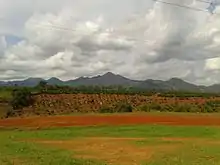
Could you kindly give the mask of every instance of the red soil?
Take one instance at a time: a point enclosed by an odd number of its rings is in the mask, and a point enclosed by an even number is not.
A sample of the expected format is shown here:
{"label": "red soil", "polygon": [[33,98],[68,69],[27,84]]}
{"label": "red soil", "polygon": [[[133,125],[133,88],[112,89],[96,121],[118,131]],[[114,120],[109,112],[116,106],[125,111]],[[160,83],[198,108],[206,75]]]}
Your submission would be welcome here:
{"label": "red soil", "polygon": [[0,120],[0,127],[7,127],[5,128],[14,127],[39,128],[56,127],[79,126],[83,126],[104,125],[123,125],[146,124],[150,124],[173,125],[184,125],[193,126],[197,125],[212,126],[220,126],[220,116],[210,116],[192,115],[188,116],[184,115],[165,115],[139,114],[134,115],[121,115],[103,116],[99,115],[73,116],[64,116],[46,117],[24,118],[17,118]]}

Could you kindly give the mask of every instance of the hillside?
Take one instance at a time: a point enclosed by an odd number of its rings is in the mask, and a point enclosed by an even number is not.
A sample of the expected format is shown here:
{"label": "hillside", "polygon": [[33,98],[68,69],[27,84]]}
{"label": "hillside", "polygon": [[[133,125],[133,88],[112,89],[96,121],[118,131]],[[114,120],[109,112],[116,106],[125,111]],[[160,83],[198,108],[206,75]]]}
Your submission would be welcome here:
{"label": "hillside", "polygon": [[[122,76],[109,72],[105,74],[92,77],[81,77],[76,79],[65,81],[63,81],[59,79],[54,77],[44,81],[51,85],[56,85],[77,86],[82,86],[80,85],[89,86],[96,86],[94,85],[101,86],[128,86],[135,87],[141,89],[157,90],[162,91],[160,90],[167,91],[178,91],[199,92],[207,92],[216,93],[220,92],[220,84],[216,84],[211,86],[200,86],[186,82],[181,79],[175,78],[166,81],[158,80],[154,80],[150,79],[142,81],[132,80]],[[43,80],[44,79],[38,78],[27,78],[29,79],[18,81],[0,81],[0,86],[24,86],[31,87],[36,86],[39,82]]]}
{"label": "hillside", "polygon": [[110,72],[107,73],[101,76],[97,76],[90,78],[86,77],[82,77],[75,80],[72,80],[65,82],[64,83],[71,86],[82,85],[97,85],[104,86],[117,85],[128,86],[132,86],[138,83],[138,81],[133,80],[123,77],[124,76],[114,74]]}

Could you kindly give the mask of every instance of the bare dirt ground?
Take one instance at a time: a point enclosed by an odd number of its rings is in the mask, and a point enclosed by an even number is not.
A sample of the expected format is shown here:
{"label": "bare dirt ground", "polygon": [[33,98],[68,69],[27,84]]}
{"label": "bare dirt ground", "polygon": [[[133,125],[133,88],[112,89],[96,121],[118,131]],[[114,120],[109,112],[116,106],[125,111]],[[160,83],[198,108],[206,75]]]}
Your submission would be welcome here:
{"label": "bare dirt ground", "polygon": [[123,114],[121,115],[93,115],[71,116],[64,116],[42,117],[22,118],[18,118],[4,119],[0,120],[0,127],[5,128],[14,127],[19,128],[23,127],[28,128],[40,128],[57,127],[80,126],[84,126],[105,125],[129,125],[152,124],[169,125],[202,126],[220,126],[220,115],[213,116],[215,115],[189,115],[185,114],[181,115],[173,115],[165,114],[161,115],[145,114],[135,114],[131,115]]}
{"label": "bare dirt ground", "polygon": [[153,157],[155,153],[159,152],[166,153],[173,152],[181,146],[174,144],[161,144],[146,146],[137,146],[131,143],[140,139],[141,138],[134,139],[136,138],[102,138],[96,137],[98,138],[81,138],[72,140],[60,141],[48,141],[40,140],[34,142],[46,145],[55,146],[60,148],[69,150],[74,151],[75,155],[75,157],[82,159],[87,159],[100,160],[109,164],[109,165],[114,164],[119,164],[123,165],[132,164],[137,165],[152,158]]}
{"label": "bare dirt ground", "polygon": [[[98,160],[106,163],[110,165],[117,164],[125,165],[132,164],[136,165],[153,160],[157,156],[162,156],[167,154],[171,154],[183,149],[191,144],[198,145],[210,144],[215,145],[219,145],[219,141],[214,141],[209,139],[191,138],[156,138],[152,139],[144,138],[125,138],[103,137],[91,137],[87,138],[77,138],[70,140],[44,140],[40,139],[31,141],[33,142],[47,146],[56,147],[67,150],[74,151],[74,157],[81,159],[87,159]],[[148,142],[142,145],[137,145],[137,142]],[[210,159],[215,158],[211,156],[208,156],[205,158]]]}

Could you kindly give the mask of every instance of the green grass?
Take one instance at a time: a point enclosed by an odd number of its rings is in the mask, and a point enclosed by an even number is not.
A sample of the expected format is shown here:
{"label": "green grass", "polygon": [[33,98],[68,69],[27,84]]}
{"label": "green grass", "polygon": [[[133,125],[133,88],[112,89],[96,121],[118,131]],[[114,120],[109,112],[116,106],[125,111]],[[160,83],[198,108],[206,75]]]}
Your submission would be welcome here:
{"label": "green grass", "polygon": [[9,106],[7,102],[8,102],[10,101],[12,97],[11,93],[11,89],[7,89],[5,88],[4,90],[4,87],[0,87],[0,118],[4,117],[10,107]]}
{"label": "green grass", "polygon": [[0,90],[0,99],[6,100],[10,100],[12,96],[11,95],[11,91],[9,90]]}
{"label": "green grass", "polygon": [[[165,144],[165,145],[174,144],[180,144],[177,142],[168,141],[162,142],[158,139],[162,137],[168,137],[194,138],[198,138],[202,140],[206,140],[215,142],[220,141],[220,128],[216,127],[188,127],[158,126],[154,125],[150,126],[122,126],[116,127],[112,126],[82,127],[61,128],[42,130],[0,130],[0,164],[3,165],[17,164],[49,165],[58,165],[62,164],[69,165],[91,165],[104,164],[104,162],[100,162],[96,160],[81,160],[74,157],[74,152],[56,148],[57,147],[50,147],[26,141],[32,139],[65,140],[83,137],[129,137],[148,138],[148,140],[138,140],[131,144],[138,147],[143,146],[153,146]],[[198,143],[193,140],[189,142],[184,142],[179,143],[184,145],[182,148],[176,152],[167,154],[161,153],[156,154],[151,160],[145,162],[146,165],[216,165],[220,164],[220,144]]]}

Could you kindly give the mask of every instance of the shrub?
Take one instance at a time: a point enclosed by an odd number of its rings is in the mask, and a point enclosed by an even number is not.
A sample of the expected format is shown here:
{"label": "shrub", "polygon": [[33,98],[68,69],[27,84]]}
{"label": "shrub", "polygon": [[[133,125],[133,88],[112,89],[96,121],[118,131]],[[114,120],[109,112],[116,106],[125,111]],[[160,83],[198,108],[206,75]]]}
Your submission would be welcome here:
{"label": "shrub", "polygon": [[45,92],[47,86],[47,82],[45,81],[40,81],[38,85],[35,87],[41,91],[39,92],[43,92],[41,93]]}
{"label": "shrub", "polygon": [[151,103],[139,106],[138,108],[137,106],[137,110],[145,112],[153,111],[168,112],[193,112],[191,113],[198,112],[213,112],[213,111],[210,106],[204,106],[200,107],[199,105],[191,104],[177,103],[165,104],[161,104],[153,102],[154,103]]}
{"label": "shrub", "polygon": [[118,102],[120,103],[116,103],[113,107],[107,106],[102,106],[99,110],[100,113],[121,113],[132,112],[133,110],[133,108],[129,103],[125,102]]}
{"label": "shrub", "polygon": [[99,111],[101,113],[114,113],[114,109],[112,107],[106,106],[104,106],[100,108]]}
{"label": "shrub", "polygon": [[217,112],[217,108],[214,106],[208,103],[206,103],[201,107],[201,111],[204,113],[210,113]]}
{"label": "shrub", "polygon": [[126,102],[121,102],[117,103],[114,107],[114,111],[120,113],[132,112],[133,110],[133,109],[132,105]]}
{"label": "shrub", "polygon": [[197,105],[194,104],[190,104],[186,103],[188,104],[182,103],[177,103],[173,104],[169,104],[164,107],[167,111],[172,112],[198,112],[202,111],[200,109]]}
{"label": "shrub", "polygon": [[151,102],[153,103],[148,103],[141,105],[136,108],[138,112],[139,111],[145,112],[156,111],[160,111],[164,110],[162,106],[163,105],[157,104],[159,103]]}
{"label": "shrub", "polygon": [[33,104],[33,99],[31,95],[31,93],[28,89],[24,88],[24,89],[15,90],[12,92],[12,96],[11,105],[14,110],[21,109],[21,108],[29,106],[29,105]]}
{"label": "shrub", "polygon": [[161,111],[166,112],[174,112],[175,106],[172,104],[165,104],[161,109]]}
{"label": "shrub", "polygon": [[178,103],[174,105],[174,112],[191,112],[191,106],[186,104],[178,104]]}
{"label": "shrub", "polygon": [[153,102],[149,104],[149,109],[152,110],[160,111],[164,109],[162,108],[161,104]]}
{"label": "shrub", "polygon": [[149,106],[149,104],[143,104],[145,105],[141,105],[136,108],[138,112],[139,111],[146,112],[150,112],[151,110]]}

